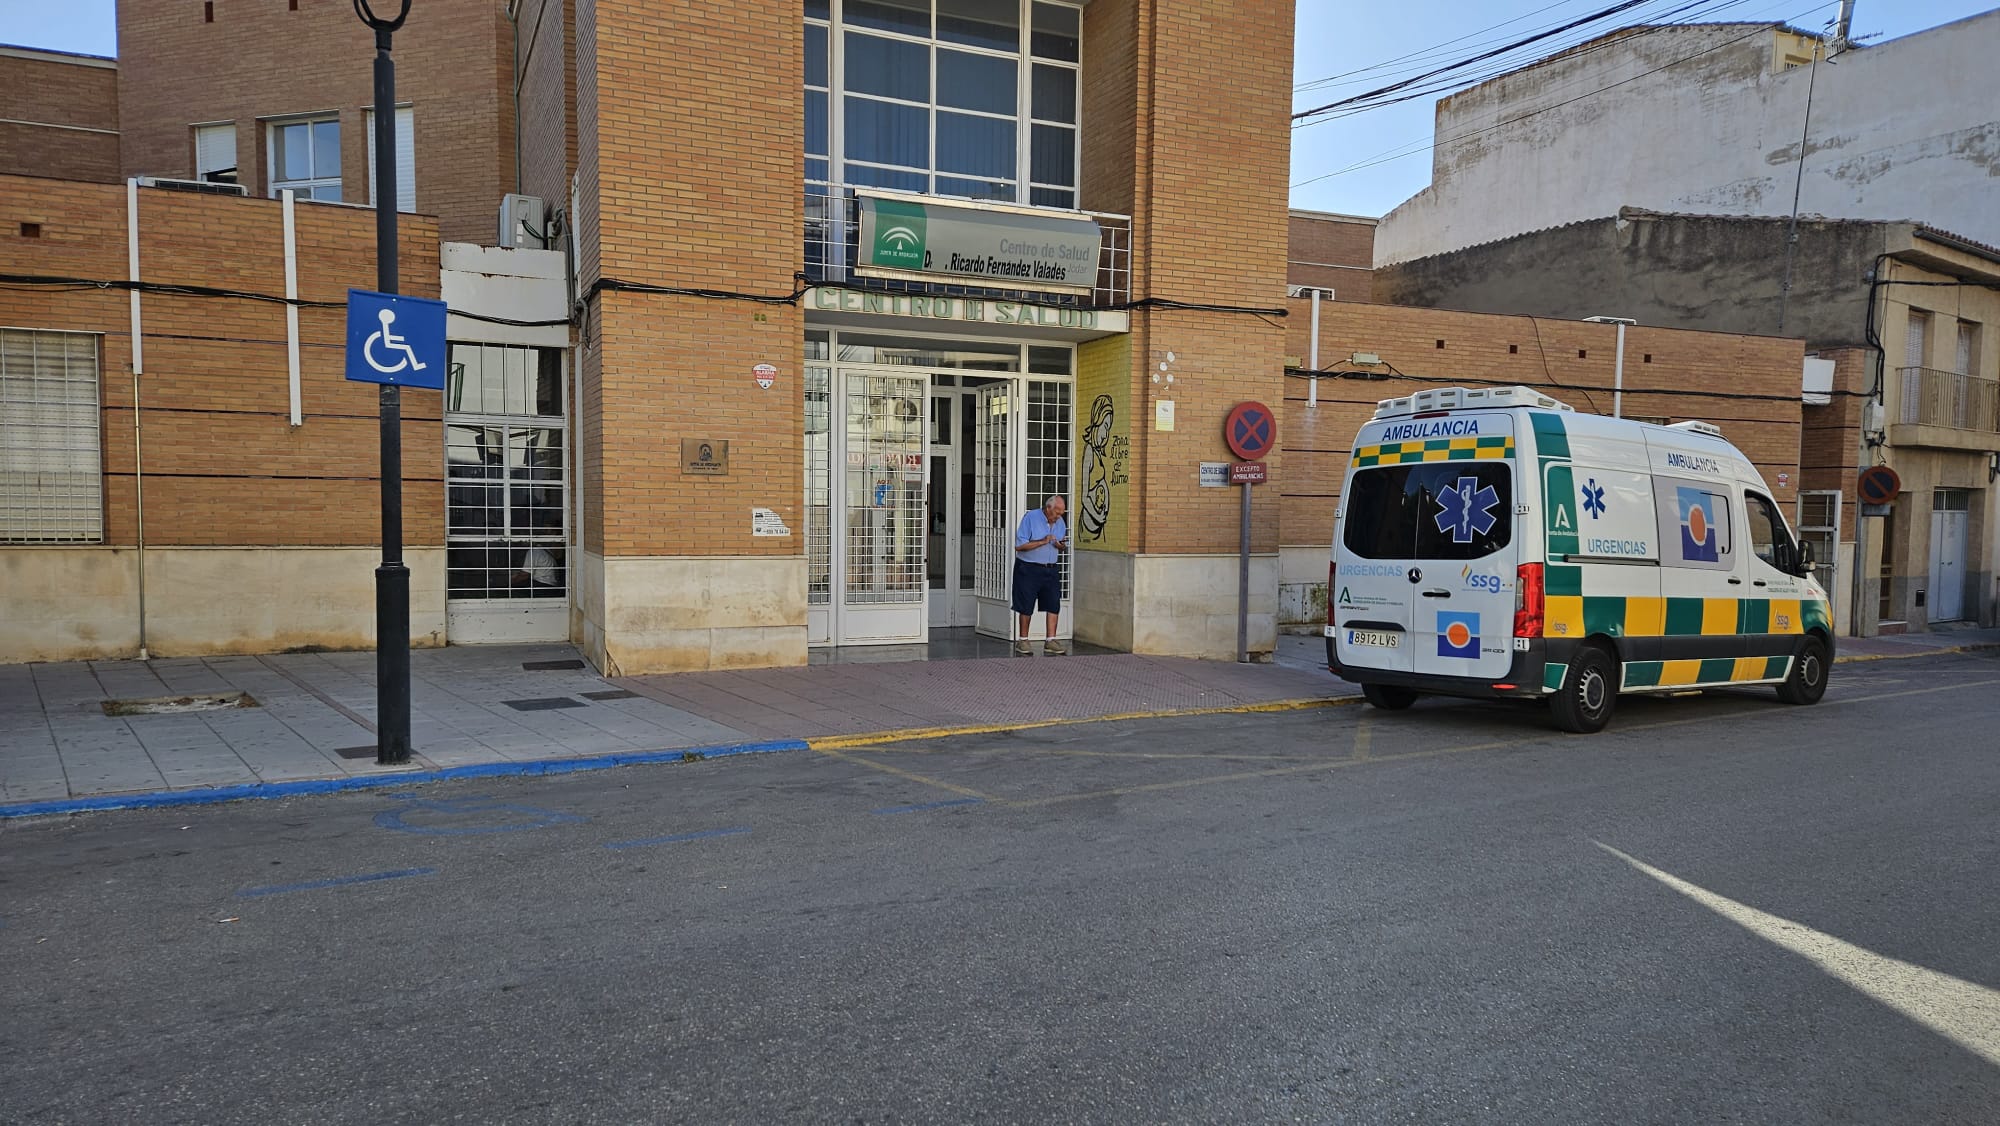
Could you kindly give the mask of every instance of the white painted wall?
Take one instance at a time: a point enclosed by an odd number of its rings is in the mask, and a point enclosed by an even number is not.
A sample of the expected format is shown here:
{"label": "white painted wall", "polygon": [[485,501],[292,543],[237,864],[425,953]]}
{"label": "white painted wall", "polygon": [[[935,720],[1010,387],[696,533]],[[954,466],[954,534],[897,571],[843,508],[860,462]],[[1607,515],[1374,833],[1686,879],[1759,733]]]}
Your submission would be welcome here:
{"label": "white painted wall", "polygon": [[1376,264],[1387,265],[1576,221],[1613,216],[1622,206],[1700,214],[1779,216],[1790,214],[1809,82],[1814,83],[1810,135],[1800,201],[1801,213],[1852,219],[1913,219],[1987,244],[2000,244],[2000,119],[2000,8],[1952,24],[1839,55],[1832,61],[1773,74],[1771,60],[1780,35],[1753,25],[1701,25],[1627,33],[1603,47],[1525,68],[1439,102],[1432,185],[1385,216],[1376,234]]}

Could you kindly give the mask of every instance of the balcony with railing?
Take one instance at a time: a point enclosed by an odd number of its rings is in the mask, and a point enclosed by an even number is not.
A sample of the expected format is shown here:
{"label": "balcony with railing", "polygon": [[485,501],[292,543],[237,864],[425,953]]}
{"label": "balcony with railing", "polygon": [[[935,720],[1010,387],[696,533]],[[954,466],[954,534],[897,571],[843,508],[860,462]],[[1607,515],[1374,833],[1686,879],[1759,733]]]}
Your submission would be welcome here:
{"label": "balcony with railing", "polygon": [[[1091,219],[1097,223],[1102,235],[1095,281],[1089,293],[982,287],[951,278],[931,281],[870,276],[856,271],[855,264],[860,261],[860,204],[852,188],[814,183],[807,185],[804,210],[805,278],[808,284],[844,287],[875,292],[932,297],[957,297],[1020,302],[1079,309],[1119,308],[1130,301],[1132,268],[1132,221],[1129,215],[1051,210],[1047,214]],[[925,197],[941,205],[979,207],[970,201]]]}
{"label": "balcony with railing", "polygon": [[1924,367],[1898,368],[1899,408],[1889,435],[1892,445],[1977,450],[2000,449],[2000,381]]}

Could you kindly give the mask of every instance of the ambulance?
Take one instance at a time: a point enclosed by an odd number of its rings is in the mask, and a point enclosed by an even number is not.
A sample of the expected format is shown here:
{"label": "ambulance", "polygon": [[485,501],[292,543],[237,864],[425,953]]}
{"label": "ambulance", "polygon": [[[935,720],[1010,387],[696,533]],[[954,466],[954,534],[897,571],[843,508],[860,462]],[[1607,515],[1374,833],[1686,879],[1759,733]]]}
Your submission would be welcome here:
{"label": "ambulance", "polygon": [[1757,470],[1711,423],[1687,421],[1665,426],[1584,414],[1529,387],[1444,387],[1382,402],[1356,438],[1336,517],[1325,632],[1329,671],[1361,686],[1367,702],[1380,709],[1404,710],[1421,695],[1546,699],[1558,727],[1578,734],[1599,731],[1611,720],[1618,694],[1769,684],[1784,703],[1811,704],[1821,699],[1835,650],[1828,594],[1813,577],[1811,549],[1800,547]]}

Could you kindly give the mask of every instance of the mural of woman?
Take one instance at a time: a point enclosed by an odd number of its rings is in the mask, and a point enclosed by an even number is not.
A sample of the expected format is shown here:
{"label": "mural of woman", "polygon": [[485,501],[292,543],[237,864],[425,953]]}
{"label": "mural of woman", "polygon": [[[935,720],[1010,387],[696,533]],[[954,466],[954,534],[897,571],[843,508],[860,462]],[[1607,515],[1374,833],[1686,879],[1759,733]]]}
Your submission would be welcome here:
{"label": "mural of woman", "polygon": [[1110,516],[1110,500],[1109,447],[1114,419],[1114,402],[1110,395],[1098,395],[1093,401],[1090,420],[1084,432],[1081,473],[1082,487],[1079,498],[1078,519],[1085,538],[1093,540],[1102,539]]}

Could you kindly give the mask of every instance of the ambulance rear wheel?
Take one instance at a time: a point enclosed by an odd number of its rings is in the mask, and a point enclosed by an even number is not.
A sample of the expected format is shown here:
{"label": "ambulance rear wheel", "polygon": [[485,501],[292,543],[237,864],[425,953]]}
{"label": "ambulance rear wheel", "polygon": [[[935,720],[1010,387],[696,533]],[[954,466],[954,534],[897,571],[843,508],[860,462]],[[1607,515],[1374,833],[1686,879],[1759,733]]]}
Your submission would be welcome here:
{"label": "ambulance rear wheel", "polygon": [[1817,638],[1808,638],[1793,660],[1789,676],[1778,686],[1777,693],[1783,703],[1795,705],[1810,705],[1818,702],[1825,692],[1827,680],[1827,650],[1825,644]]}
{"label": "ambulance rear wheel", "polygon": [[1392,711],[1408,709],[1416,700],[1419,694],[1415,691],[1407,688],[1376,684],[1363,684],[1362,689],[1364,699],[1375,708]]}
{"label": "ambulance rear wheel", "polygon": [[1588,645],[1578,650],[1571,662],[1562,687],[1550,699],[1552,713],[1558,727],[1567,732],[1587,734],[1601,731],[1611,720],[1617,696],[1616,662],[1606,651],[1594,645]]}

